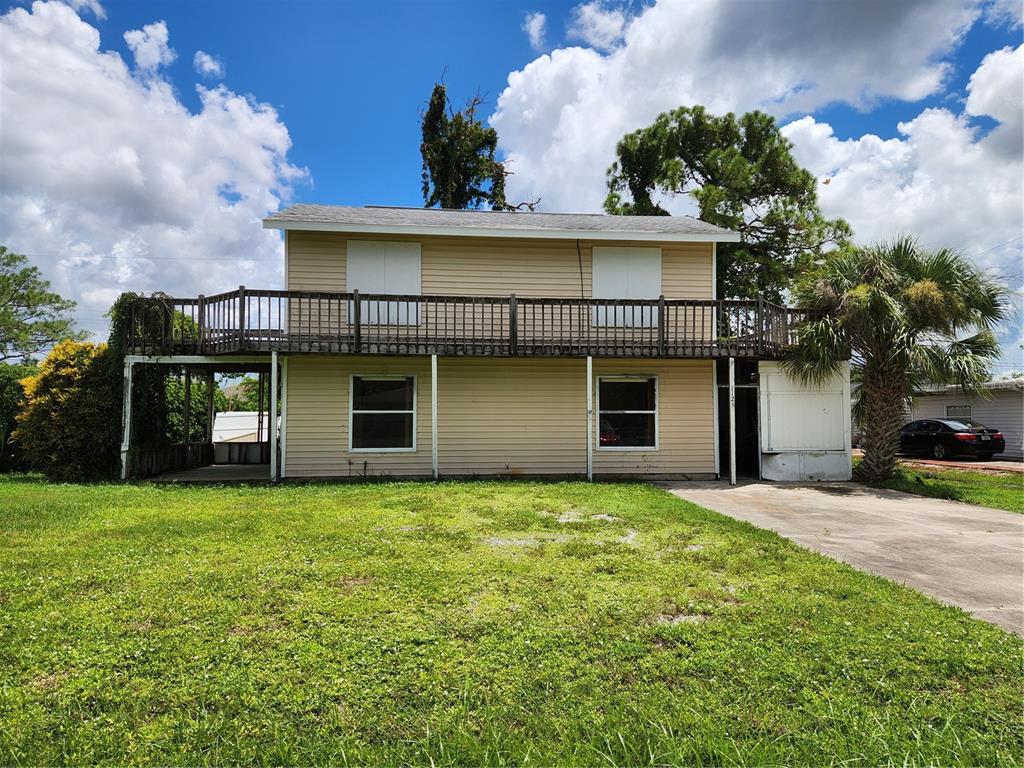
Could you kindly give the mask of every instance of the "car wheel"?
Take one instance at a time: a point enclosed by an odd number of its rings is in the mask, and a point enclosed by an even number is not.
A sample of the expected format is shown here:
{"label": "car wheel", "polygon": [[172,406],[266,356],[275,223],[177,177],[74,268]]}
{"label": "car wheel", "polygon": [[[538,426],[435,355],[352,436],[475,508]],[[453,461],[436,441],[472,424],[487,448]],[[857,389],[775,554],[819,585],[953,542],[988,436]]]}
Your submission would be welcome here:
{"label": "car wheel", "polygon": [[945,446],[941,443],[935,443],[932,448],[932,456],[936,459],[942,460],[947,458],[947,450]]}
{"label": "car wheel", "polygon": [[988,460],[992,459],[993,455],[992,453],[980,453],[982,454],[977,454],[977,457],[982,460]]}

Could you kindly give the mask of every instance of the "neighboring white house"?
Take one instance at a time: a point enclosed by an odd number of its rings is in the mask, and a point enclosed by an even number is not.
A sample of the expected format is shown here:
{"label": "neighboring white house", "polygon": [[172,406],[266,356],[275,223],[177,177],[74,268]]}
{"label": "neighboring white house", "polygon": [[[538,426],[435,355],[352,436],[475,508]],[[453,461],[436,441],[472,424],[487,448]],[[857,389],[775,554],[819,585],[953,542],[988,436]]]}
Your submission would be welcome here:
{"label": "neighboring white house", "polygon": [[233,412],[220,412],[215,415],[213,430],[214,464],[254,464],[267,462],[263,446],[269,442],[269,427],[270,415],[264,411],[261,422],[259,412],[237,411]]}
{"label": "neighboring white house", "polygon": [[988,382],[985,388],[985,394],[980,396],[967,393],[955,386],[936,387],[930,388],[914,397],[911,414],[911,419],[940,418],[971,419],[1003,432],[1006,442],[1006,450],[996,458],[1021,458],[1024,454],[1024,378]]}
{"label": "neighboring white house", "polygon": [[[239,411],[218,412],[215,416],[213,431],[213,440],[215,444],[226,443],[266,442],[269,438],[269,414],[264,411],[263,416],[262,428],[259,427],[259,412]],[[257,435],[258,430],[261,434]]]}

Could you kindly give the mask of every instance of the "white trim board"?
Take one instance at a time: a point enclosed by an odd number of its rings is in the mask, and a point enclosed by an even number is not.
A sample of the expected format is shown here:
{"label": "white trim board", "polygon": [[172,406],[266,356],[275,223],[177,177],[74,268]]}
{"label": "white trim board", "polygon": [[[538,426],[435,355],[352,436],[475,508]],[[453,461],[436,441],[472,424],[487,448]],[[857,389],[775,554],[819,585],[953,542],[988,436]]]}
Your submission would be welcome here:
{"label": "white trim board", "polygon": [[740,242],[740,234],[729,232],[708,234],[704,233],[656,233],[652,232],[536,229],[504,229],[477,227],[375,225],[341,223],[277,221],[265,219],[262,228],[295,231],[338,232],[342,233],[426,236],[578,240],[591,242],[612,241],[679,242],[715,243],[720,242]]}

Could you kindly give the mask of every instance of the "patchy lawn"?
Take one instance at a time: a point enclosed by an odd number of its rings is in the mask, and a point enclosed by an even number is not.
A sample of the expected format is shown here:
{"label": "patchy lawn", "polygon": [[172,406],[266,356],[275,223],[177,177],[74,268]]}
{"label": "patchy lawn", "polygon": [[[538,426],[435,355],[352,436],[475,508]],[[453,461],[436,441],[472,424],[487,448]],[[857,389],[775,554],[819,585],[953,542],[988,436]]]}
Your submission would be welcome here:
{"label": "patchy lawn", "polygon": [[1024,514],[1024,475],[1017,473],[1002,473],[991,471],[971,471],[932,466],[911,466],[898,463],[895,472],[887,481],[872,485],[936,498],[955,500]]}
{"label": "patchy lawn", "polygon": [[766,532],[707,511],[644,485],[466,483],[250,488],[182,488],[151,486],[52,486],[25,478],[0,481],[0,762],[5,764],[116,763],[631,764],[1020,764],[1024,750],[1022,640],[893,583],[854,571]]}

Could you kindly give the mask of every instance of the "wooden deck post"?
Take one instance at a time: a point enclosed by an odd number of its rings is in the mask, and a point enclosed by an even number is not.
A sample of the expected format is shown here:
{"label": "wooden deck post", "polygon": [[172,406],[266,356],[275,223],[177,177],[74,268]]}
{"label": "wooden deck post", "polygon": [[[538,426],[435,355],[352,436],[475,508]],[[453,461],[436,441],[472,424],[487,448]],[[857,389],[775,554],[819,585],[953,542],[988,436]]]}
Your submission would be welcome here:
{"label": "wooden deck post", "polygon": [[357,353],[361,352],[361,303],[358,290],[353,290],[352,294],[353,298],[353,311],[351,321],[353,328],[353,352]]}
{"label": "wooden deck post", "polygon": [[238,336],[239,350],[245,350],[246,330],[246,290],[244,285],[239,287],[238,298],[238,317],[239,323]]}
{"label": "wooden deck post", "polygon": [[729,357],[728,376],[729,410],[729,434],[730,456],[730,485],[737,485],[736,462],[736,414],[735,361],[735,357]]}
{"label": "wooden deck post", "polygon": [[270,451],[270,475],[272,483],[279,480],[277,473],[278,418],[278,353],[275,349],[271,354],[270,393],[270,420],[269,429]]}
{"label": "wooden deck post", "polygon": [[517,300],[516,293],[511,293],[509,300],[509,345],[510,355],[514,356],[518,354],[518,333]]}
{"label": "wooden deck post", "polygon": [[122,480],[127,480],[129,469],[129,454],[131,446],[132,426],[132,401],[133,379],[133,363],[126,361],[124,365],[123,380],[123,402],[121,458],[120,476]]}
{"label": "wooden deck post", "polygon": [[184,424],[183,435],[183,442],[188,446],[191,442],[190,436],[191,418],[191,393],[192,371],[191,366],[186,366],[184,374],[184,409],[183,420]]}
{"label": "wooden deck post", "polygon": [[213,440],[213,429],[215,410],[214,405],[215,401],[214,396],[214,390],[215,384],[213,370],[208,370],[206,376],[206,432],[205,430],[206,441],[212,444]]}
{"label": "wooden deck post", "polygon": [[665,356],[666,352],[666,344],[665,323],[666,317],[665,306],[665,299],[664,295],[660,295],[658,301],[658,329],[657,356]]}

